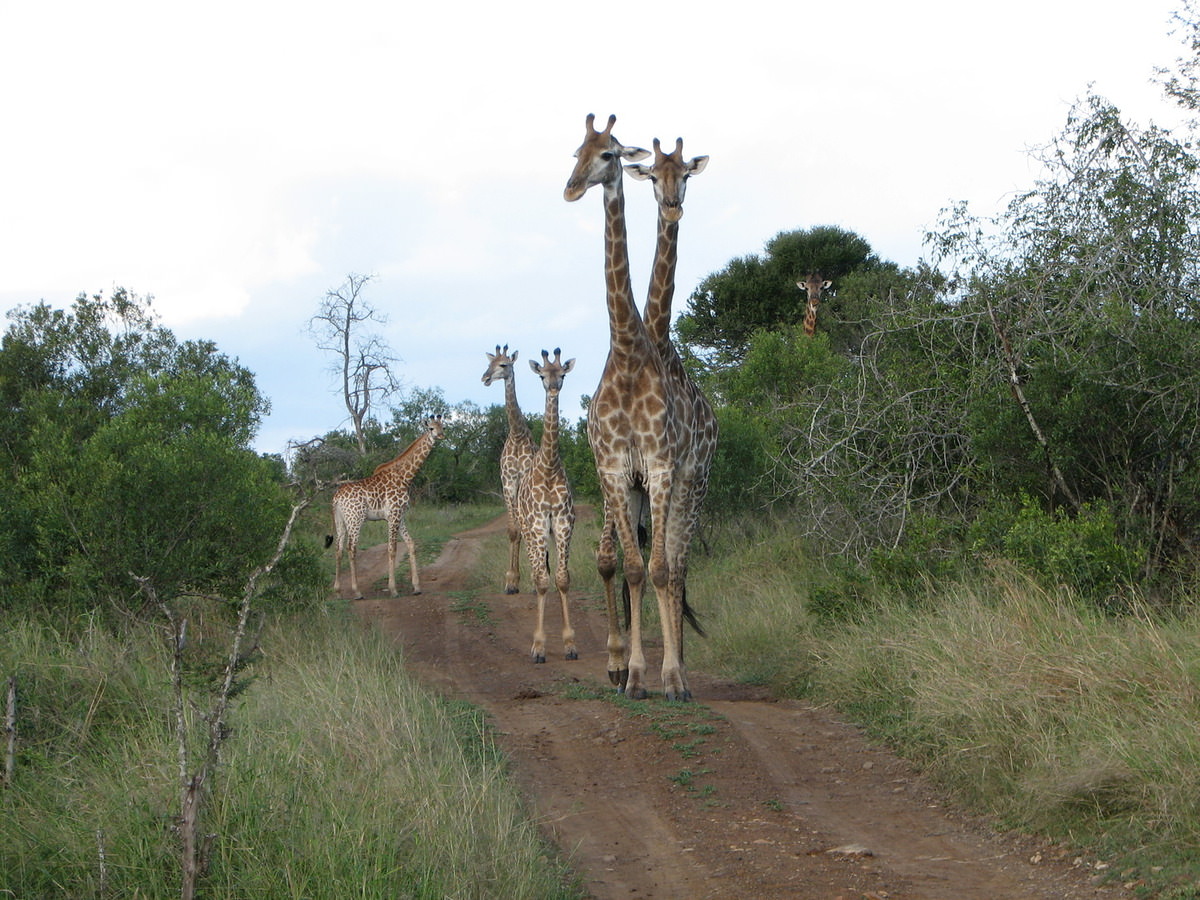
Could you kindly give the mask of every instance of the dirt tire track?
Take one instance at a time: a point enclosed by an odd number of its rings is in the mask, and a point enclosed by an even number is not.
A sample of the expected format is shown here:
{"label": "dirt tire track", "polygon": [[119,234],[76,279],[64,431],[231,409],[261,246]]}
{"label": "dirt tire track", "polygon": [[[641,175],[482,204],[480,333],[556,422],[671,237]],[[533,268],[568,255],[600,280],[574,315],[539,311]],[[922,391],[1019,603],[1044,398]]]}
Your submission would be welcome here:
{"label": "dirt tire track", "polygon": [[[647,726],[658,700],[648,701],[647,716],[633,716],[604,699],[571,699],[563,695],[567,686],[607,691],[604,614],[595,598],[572,597],[580,660],[562,660],[557,616],[548,616],[547,664],[534,666],[528,659],[534,617],[533,594],[505,595],[497,572],[497,590],[471,599],[491,610],[485,622],[456,609],[451,592],[464,590],[483,541],[504,530],[504,517],[450,540],[436,563],[422,570],[423,595],[386,598],[386,553],[381,545],[360,552],[361,584],[378,593],[353,604],[358,613],[398,641],[409,668],[434,689],[486,708],[513,763],[515,776],[548,836],[562,849],[593,898],[746,898],[808,900],[867,898],[894,900],[1055,900],[1127,898],[1127,891],[1098,884],[1093,870],[1062,847],[989,831],[983,824],[948,807],[908,764],[865,740],[859,731],[823,710],[796,701],[773,702],[760,691],[692,672],[688,674],[697,702],[711,711],[712,732],[685,754]],[[659,647],[648,645],[648,658],[655,661]]]}

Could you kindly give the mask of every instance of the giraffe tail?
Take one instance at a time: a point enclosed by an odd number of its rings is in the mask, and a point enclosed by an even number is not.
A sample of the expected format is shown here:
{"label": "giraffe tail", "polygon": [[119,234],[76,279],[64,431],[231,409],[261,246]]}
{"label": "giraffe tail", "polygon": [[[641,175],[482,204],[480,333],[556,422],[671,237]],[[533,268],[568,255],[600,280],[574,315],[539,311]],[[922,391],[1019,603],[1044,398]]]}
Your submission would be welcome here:
{"label": "giraffe tail", "polygon": [[682,608],[682,616],[697,633],[700,637],[707,637],[706,632],[700,624],[699,619],[695,611],[688,603],[686,597],[686,588],[685,586]]}
{"label": "giraffe tail", "polygon": [[334,540],[334,536],[326,534],[324,544],[325,548],[329,548],[332,544]]}

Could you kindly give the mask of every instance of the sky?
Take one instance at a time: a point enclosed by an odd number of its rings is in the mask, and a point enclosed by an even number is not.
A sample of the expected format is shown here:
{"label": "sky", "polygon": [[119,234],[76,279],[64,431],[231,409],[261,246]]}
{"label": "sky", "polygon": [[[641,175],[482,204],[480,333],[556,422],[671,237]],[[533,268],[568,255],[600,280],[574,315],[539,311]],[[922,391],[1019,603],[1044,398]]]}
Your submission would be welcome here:
{"label": "sky", "polygon": [[[579,418],[578,398],[595,390],[607,352],[601,199],[597,188],[570,205],[561,196],[589,113],[618,116],[614,134],[627,146],[684,138],[684,156],[709,155],[708,169],[690,181],[681,229],[675,312],[704,278],[783,232],[832,224],[858,233],[886,260],[915,266],[941,210],[964,200],[981,216],[996,214],[1039,174],[1029,152],[1061,132],[1072,103],[1094,89],[1143,126],[1172,114],[1152,76],[1185,52],[1170,19],[1182,0],[1142,0],[1105,10],[1093,0],[783,2],[779,0],[602,7],[549,0],[468,0],[438,4],[373,0],[215,0],[198,6],[129,0],[0,2],[0,311],[40,301],[66,308],[76,296],[123,288],[152,299],[161,321],[181,338],[209,339],[252,371],[272,406],[255,446],[269,453],[349,424],[329,356],[306,330],[324,295],[354,274],[371,276],[364,298],[388,319],[380,331],[399,359],[394,372],[410,388],[440,388],[449,403],[503,404],[503,387],[481,385],[487,352],[505,343],[529,360],[557,347],[578,361],[563,390],[563,416]],[[650,184],[625,179],[634,295],[645,297],[655,241],[656,212]],[[545,396],[538,378],[518,361],[517,395],[526,413],[541,413]]]}

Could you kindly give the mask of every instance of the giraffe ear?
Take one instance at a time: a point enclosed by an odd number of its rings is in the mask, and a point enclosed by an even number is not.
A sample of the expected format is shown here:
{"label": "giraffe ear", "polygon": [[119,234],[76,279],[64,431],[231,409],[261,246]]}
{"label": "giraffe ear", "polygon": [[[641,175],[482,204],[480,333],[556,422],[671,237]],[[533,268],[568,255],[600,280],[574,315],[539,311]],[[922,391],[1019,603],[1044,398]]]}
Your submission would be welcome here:
{"label": "giraffe ear", "polygon": [[539,363],[535,360],[531,359],[529,363],[531,370],[536,374],[540,375],[541,368]]}
{"label": "giraffe ear", "polygon": [[510,359],[514,364],[518,357],[518,350],[513,350]]}
{"label": "giraffe ear", "polygon": [[652,171],[650,167],[638,164],[631,164],[625,166],[626,171],[637,180],[646,180],[651,178]]}
{"label": "giraffe ear", "polygon": [[628,162],[636,162],[650,156],[650,151],[644,149],[639,147],[623,146],[620,151],[620,155],[622,159]]}
{"label": "giraffe ear", "polygon": [[563,375],[569,372],[573,369],[575,362],[575,357],[563,364]]}
{"label": "giraffe ear", "polygon": [[832,286],[832,281],[828,280],[824,280],[821,286],[823,290],[828,289]]}
{"label": "giraffe ear", "polygon": [[689,175],[696,175],[701,173],[706,167],[709,161],[709,156],[699,156],[692,159],[688,165],[687,169]]}

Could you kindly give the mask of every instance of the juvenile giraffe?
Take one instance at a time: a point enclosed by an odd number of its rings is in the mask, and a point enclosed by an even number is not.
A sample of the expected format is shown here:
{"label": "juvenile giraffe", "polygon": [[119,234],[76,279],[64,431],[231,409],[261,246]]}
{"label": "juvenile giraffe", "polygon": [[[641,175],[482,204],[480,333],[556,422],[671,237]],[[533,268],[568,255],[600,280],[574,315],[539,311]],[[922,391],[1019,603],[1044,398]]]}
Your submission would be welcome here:
{"label": "juvenile giraffe", "polygon": [[549,549],[553,541],[556,555],[554,582],[560,596],[563,620],[563,640],[566,660],[576,660],[578,656],[574,633],[570,623],[568,593],[570,585],[569,552],[575,515],[572,494],[559,450],[559,396],[565,376],[574,366],[574,358],[562,363],[560,349],[555,348],[553,362],[546,351],[542,350],[542,364],[530,359],[530,368],[541,378],[546,394],[543,435],[531,466],[520,482],[517,498],[517,510],[526,546],[530,568],[537,595],[537,619],[530,659],[536,663],[545,663],[545,604],[550,582]]}
{"label": "juvenile giraffe", "polygon": [[409,502],[409,487],[413,478],[428,456],[437,440],[443,437],[442,417],[438,415],[427,419],[424,433],[415,440],[396,458],[377,467],[370,477],[340,485],[334,492],[331,503],[335,535],[326,537],[326,548],[336,539],[334,591],[339,591],[341,558],[348,540],[351,587],[356,599],[361,597],[356,574],[356,553],[361,528],[365,520],[386,520],[388,524],[388,575],[390,596],[397,597],[395,574],[397,537],[403,539],[409,554],[413,594],[421,594],[415,544],[406,526],[405,516]]}
{"label": "juvenile giraffe", "polygon": [[819,273],[810,273],[805,280],[796,282],[797,286],[807,291],[807,303],[803,326],[804,333],[809,337],[813,337],[815,333],[817,310],[821,300],[822,291],[828,289],[833,283],[828,280],[822,280]]}
{"label": "juvenile giraffe", "polygon": [[710,469],[717,445],[718,427],[711,404],[687,374],[670,336],[671,313],[677,264],[679,227],[688,178],[704,171],[710,158],[702,155],[685,162],[682,139],[678,137],[672,153],[663,153],[659,139],[654,138],[654,165],[631,165],[626,167],[632,177],[652,182],[658,209],[658,234],[651,280],[643,316],[648,334],[663,360],[668,378],[668,386],[674,396],[679,432],[679,448],[674,489],[667,531],[667,551],[672,593],[680,596],[685,618],[700,631],[686,600],[686,581],[690,544],[699,520],[700,509],[707,491]]}
{"label": "juvenile giraffe", "polygon": [[[601,380],[589,405],[587,426],[604,500],[604,523],[597,555],[598,570],[604,582],[609,621],[609,677],[633,698],[645,698],[645,660],[641,637],[640,610],[647,571],[657,596],[663,637],[662,679],[667,699],[690,699],[682,655],[683,598],[678,581],[672,581],[667,551],[671,509],[680,438],[678,413],[666,368],[636,308],[630,279],[624,204],[622,160],[637,161],[649,155],[644,149],[622,146],[611,133],[616,116],[610,116],[603,132],[594,129],[594,115],[587,115],[584,141],[575,153],[576,164],[564,191],[565,200],[576,201],[593,185],[602,185],[605,220],[605,286],[610,328],[610,347]],[[629,596],[629,631],[627,647],[618,620],[613,580],[618,566],[613,531],[620,541]],[[651,544],[648,568],[642,558],[637,533],[643,502],[650,503]]]}
{"label": "juvenile giraffe", "polygon": [[505,404],[508,420],[508,432],[500,457],[500,466],[503,495],[508,516],[509,566],[505,576],[505,594],[519,593],[521,529],[516,509],[516,501],[519,484],[532,464],[536,449],[528,423],[517,402],[513,367],[519,353],[515,350],[509,356],[507,344],[503,349],[497,345],[495,354],[487,353],[489,365],[482,378],[483,385],[489,386],[497,377],[504,380]]}

